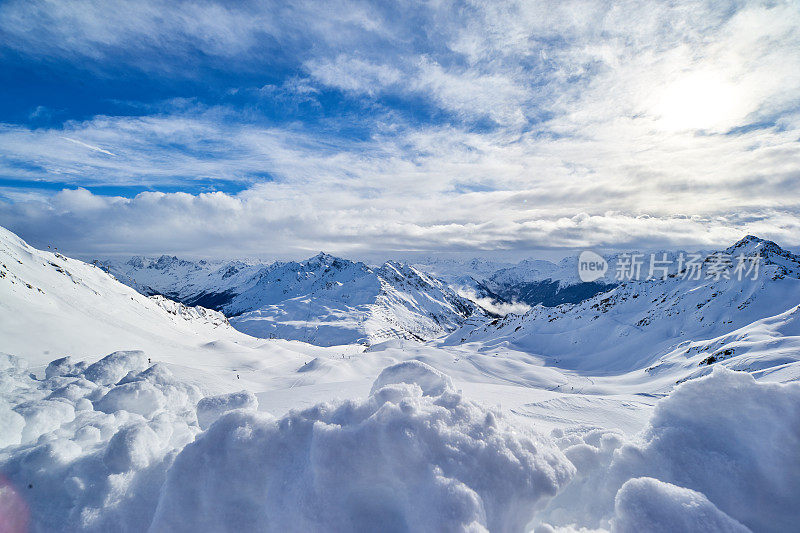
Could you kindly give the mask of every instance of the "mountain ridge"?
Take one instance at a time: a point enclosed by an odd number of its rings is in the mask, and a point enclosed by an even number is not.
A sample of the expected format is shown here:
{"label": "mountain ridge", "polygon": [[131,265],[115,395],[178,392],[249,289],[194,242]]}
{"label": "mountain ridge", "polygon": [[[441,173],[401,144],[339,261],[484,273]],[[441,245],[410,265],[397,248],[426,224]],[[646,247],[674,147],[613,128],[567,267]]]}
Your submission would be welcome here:
{"label": "mountain ridge", "polygon": [[[506,317],[455,332],[442,342],[452,345],[475,342],[514,346],[526,352],[550,358],[561,367],[584,371],[600,371],[612,374],[633,371],[643,364],[652,371],[669,367],[682,367],[688,376],[697,377],[709,372],[713,364],[724,361],[737,369],[753,369],[744,363],[747,351],[735,347],[746,339],[771,339],[773,356],[759,358],[758,368],[776,368],[797,361],[800,329],[797,310],[800,303],[800,257],[767,240],[749,235],[728,248],[705,255],[702,264],[724,260],[724,272],[718,276],[684,277],[685,271],[674,271],[664,278],[625,281],[607,292],[596,295],[582,302],[551,307],[536,306],[524,315]],[[747,257],[758,257],[762,259],[758,272],[738,279],[734,274],[735,260],[740,253]],[[787,334],[773,335],[773,323],[778,323]]]}
{"label": "mountain ridge", "polygon": [[160,294],[187,304],[207,306],[224,312],[234,326],[246,333],[263,338],[277,337],[329,345],[356,343],[369,344],[392,338],[426,341],[454,330],[468,316],[485,314],[482,309],[435,278],[408,265],[395,261],[388,261],[379,267],[371,267],[360,261],[352,261],[321,252],[305,260],[269,263],[233,261],[227,262],[195,262],[164,255],[156,259],[135,257],[123,262],[97,262],[119,279],[145,294]]}

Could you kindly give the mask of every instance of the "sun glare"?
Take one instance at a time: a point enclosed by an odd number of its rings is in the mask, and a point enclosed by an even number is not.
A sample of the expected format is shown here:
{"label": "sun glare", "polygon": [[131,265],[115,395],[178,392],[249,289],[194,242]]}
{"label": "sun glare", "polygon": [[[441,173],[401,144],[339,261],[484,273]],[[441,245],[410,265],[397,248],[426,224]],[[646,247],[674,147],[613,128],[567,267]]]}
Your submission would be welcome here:
{"label": "sun glare", "polygon": [[674,131],[685,130],[716,130],[725,129],[739,117],[741,108],[741,99],[737,87],[720,76],[703,73],[698,73],[679,79],[665,88],[654,110],[658,118],[658,124],[665,129]]}

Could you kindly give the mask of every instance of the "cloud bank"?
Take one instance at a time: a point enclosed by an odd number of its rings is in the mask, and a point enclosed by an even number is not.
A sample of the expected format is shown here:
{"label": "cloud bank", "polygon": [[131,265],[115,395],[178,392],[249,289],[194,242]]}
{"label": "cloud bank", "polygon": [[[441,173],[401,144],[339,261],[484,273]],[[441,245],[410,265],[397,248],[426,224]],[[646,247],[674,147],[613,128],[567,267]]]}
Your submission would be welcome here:
{"label": "cloud bank", "polygon": [[0,8],[0,60],[21,68],[72,69],[103,87],[111,81],[145,79],[156,96],[109,109],[75,104],[42,125],[43,104],[32,107],[26,118],[0,123],[0,222],[37,245],[53,243],[76,253],[176,252],[203,255],[297,255],[322,249],[336,253],[525,250],[544,248],[718,246],[753,232],[791,246],[800,244],[799,147],[800,132],[800,13],[791,2],[681,2],[650,5],[525,2],[402,4],[386,7],[358,2],[295,5],[188,3],[175,10],[156,2],[118,4],[10,2]]}

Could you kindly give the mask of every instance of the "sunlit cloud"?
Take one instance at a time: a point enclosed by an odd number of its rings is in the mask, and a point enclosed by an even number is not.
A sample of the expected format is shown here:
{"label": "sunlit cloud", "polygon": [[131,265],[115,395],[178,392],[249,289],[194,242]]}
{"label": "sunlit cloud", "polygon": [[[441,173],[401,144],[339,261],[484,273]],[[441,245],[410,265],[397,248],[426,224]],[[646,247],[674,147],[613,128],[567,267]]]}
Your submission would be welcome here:
{"label": "sunlit cloud", "polygon": [[[0,21],[6,51],[37,67],[52,62],[81,68],[89,78],[112,79],[120,69],[179,90],[156,103],[136,104],[128,114],[76,113],[57,123],[9,122],[0,125],[0,180],[0,222],[34,239],[58,238],[76,252],[171,250],[197,254],[291,254],[322,249],[341,253],[455,250],[466,252],[590,246],[716,246],[754,232],[794,246],[800,243],[798,144],[800,130],[800,12],[790,3],[704,3],[687,1],[668,4],[553,2],[440,3],[392,8],[366,3],[270,5],[191,4],[156,21],[157,4],[120,2],[109,16],[120,25],[112,32],[99,4],[83,3],[50,9],[39,3],[6,3]],[[181,79],[199,77],[212,88],[200,98],[195,81],[184,89]],[[226,73],[223,81],[189,65],[200,64]]]}

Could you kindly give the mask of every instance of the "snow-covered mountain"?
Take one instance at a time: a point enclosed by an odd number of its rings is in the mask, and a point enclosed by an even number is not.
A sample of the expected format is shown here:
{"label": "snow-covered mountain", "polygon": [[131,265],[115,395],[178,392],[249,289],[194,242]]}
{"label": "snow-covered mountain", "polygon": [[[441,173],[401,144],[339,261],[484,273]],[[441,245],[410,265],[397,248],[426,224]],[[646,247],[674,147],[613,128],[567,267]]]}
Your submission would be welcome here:
{"label": "snow-covered mountain", "polygon": [[62,352],[79,356],[112,351],[124,345],[128,348],[158,346],[163,349],[179,346],[196,345],[222,338],[236,340],[246,338],[232,328],[222,313],[200,307],[189,307],[161,296],[147,297],[121,284],[99,268],[59,254],[35,249],[4,228],[0,229],[0,351],[21,355],[32,361],[47,361],[60,354],[51,352],[54,339]]}
{"label": "snow-covered mountain", "polygon": [[[560,367],[609,374],[641,370],[655,377],[670,369],[669,376],[695,377],[710,372],[710,365],[724,361],[726,366],[740,370],[777,372],[789,365],[794,379],[798,374],[800,317],[800,257],[782,249],[773,242],[749,236],[725,250],[712,253],[704,258],[699,277],[685,269],[671,272],[665,279],[631,280],[579,303],[552,307],[536,306],[523,316],[509,316],[478,325],[466,325],[451,335],[445,343],[458,345],[473,342],[484,344],[506,343],[528,353],[544,357]],[[758,258],[760,267],[744,275],[737,275],[735,257]],[[721,265],[719,275],[711,273],[712,264]],[[747,357],[757,347],[757,360]]]}
{"label": "snow-covered mountain", "polygon": [[[556,263],[544,260],[528,259],[515,263],[506,263],[475,259],[469,261],[447,260],[426,260],[415,264],[414,266],[437,277],[448,283],[461,294],[490,310],[506,314],[503,310],[518,314],[528,306],[540,304],[550,307],[565,303],[576,303],[601,292],[607,291],[615,285],[612,281],[582,282],[578,276],[577,257],[568,257]],[[608,258],[613,268],[614,255]]]}
{"label": "snow-covered mountain", "polygon": [[420,340],[428,340],[452,331],[468,317],[484,313],[478,306],[457,294],[442,282],[410,266],[391,261],[377,268],[322,253],[302,262],[248,263],[239,261],[226,263],[194,262],[166,256],[155,259],[135,257],[125,262],[102,262],[102,266],[121,280],[145,294],[161,294],[190,305],[204,305],[221,311],[229,317],[233,327],[256,337],[293,339],[326,346],[354,343],[370,344],[393,338]]}
{"label": "snow-covered mountain", "polygon": [[[123,284],[97,266],[53,252],[35,249],[14,234],[0,226],[0,354],[10,354],[24,360],[29,368],[41,373],[47,362],[69,356],[73,361],[93,361],[112,352],[143,351],[153,363],[164,364],[190,382],[200,384],[205,392],[241,390],[244,386],[262,391],[266,382],[277,388],[301,383],[294,371],[317,357],[337,357],[362,351],[358,346],[335,350],[292,341],[258,339],[234,329],[222,313],[198,306],[188,306],[160,295],[146,296]],[[301,376],[309,380],[317,372],[307,370]],[[324,367],[320,373],[335,377],[336,373]]]}
{"label": "snow-covered mountain", "polygon": [[[677,271],[667,280],[625,283],[582,304],[535,308],[526,315],[495,320],[473,316],[454,336],[423,344],[394,340],[369,346],[318,347],[295,341],[254,339],[230,327],[219,313],[137,293],[96,267],[57,254],[35,250],[10,233],[0,229],[0,353],[0,382],[0,529],[10,525],[13,531],[230,531],[299,528],[305,530],[531,530],[651,531],[678,524],[686,531],[789,531],[797,521],[793,505],[800,495],[799,385],[800,359],[800,260],[771,242],[748,237],[724,253],[756,255],[764,261],[755,279],[684,280]],[[393,263],[375,270],[400,295],[420,297],[412,270]]]}

